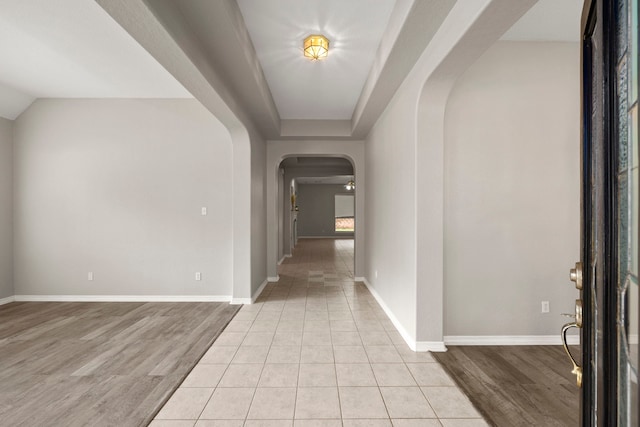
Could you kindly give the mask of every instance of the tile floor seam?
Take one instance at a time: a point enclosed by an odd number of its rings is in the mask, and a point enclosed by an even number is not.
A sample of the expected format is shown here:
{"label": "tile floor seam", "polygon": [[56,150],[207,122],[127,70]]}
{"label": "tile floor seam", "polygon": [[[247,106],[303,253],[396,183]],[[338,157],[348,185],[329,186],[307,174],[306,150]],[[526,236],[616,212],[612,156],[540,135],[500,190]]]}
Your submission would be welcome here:
{"label": "tile floor seam", "polygon": [[[199,413],[196,419],[197,420],[199,420],[207,405],[212,398],[214,393],[215,393],[215,388],[214,388],[211,393],[211,394],[207,400],[207,401],[200,412]],[[185,378],[186,380],[186,377]]]}
{"label": "tile floor seam", "polygon": [[[255,397],[258,391],[260,383],[266,364],[266,358],[271,349],[273,345],[273,341],[275,338],[275,331],[268,347],[267,354],[265,360],[262,364],[262,368],[259,375],[257,377],[257,382],[256,382],[252,398],[250,403],[248,406],[244,421],[245,425],[249,419],[249,415],[252,407],[255,400]],[[258,316],[257,314],[256,319],[263,310],[265,305],[262,305],[258,311]],[[278,324],[281,317],[281,312],[278,318]],[[254,318],[254,323],[256,321]]]}

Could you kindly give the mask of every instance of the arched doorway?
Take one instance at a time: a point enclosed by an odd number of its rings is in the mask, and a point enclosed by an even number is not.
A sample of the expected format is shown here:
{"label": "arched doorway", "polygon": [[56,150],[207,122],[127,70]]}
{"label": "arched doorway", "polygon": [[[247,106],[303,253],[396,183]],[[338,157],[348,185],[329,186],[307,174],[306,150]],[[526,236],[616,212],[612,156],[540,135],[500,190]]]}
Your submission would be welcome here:
{"label": "arched doorway", "polygon": [[[354,213],[355,227],[353,232],[354,248],[353,274],[355,280],[361,280],[364,275],[364,196],[365,193],[364,148],[362,141],[350,141],[348,145],[339,141],[326,141],[321,144],[313,141],[269,141],[267,153],[267,218],[268,230],[267,267],[269,281],[278,281],[277,266],[282,257],[289,254],[287,245],[293,235],[288,225],[292,222],[290,192],[285,187],[290,185],[292,178],[325,178],[329,176],[339,177],[341,186],[346,184],[351,177],[356,184],[354,202],[355,206]],[[291,168],[294,163],[301,169],[308,169],[304,174],[292,174],[285,179],[281,166],[283,161]],[[296,223],[300,227],[299,217]],[[326,167],[321,175],[322,167]],[[346,177],[344,184],[341,180]],[[309,159],[301,161],[297,159]]]}

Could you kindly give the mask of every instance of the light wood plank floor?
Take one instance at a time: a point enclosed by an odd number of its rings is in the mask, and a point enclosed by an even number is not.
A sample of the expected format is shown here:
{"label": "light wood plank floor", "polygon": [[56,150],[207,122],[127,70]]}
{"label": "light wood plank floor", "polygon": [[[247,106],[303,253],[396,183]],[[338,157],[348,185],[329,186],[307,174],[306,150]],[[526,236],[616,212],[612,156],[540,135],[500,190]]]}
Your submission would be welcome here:
{"label": "light wood plank floor", "polygon": [[[462,347],[450,346],[446,353],[434,353],[434,357],[444,366],[446,370],[490,423],[498,427],[533,426],[577,426],[579,422],[579,390],[575,384],[575,377],[570,373],[571,366],[561,346],[468,346]],[[575,348],[574,354],[580,354]]]}
{"label": "light wood plank floor", "polygon": [[0,426],[146,426],[240,308],[226,303],[10,303],[0,307]]}

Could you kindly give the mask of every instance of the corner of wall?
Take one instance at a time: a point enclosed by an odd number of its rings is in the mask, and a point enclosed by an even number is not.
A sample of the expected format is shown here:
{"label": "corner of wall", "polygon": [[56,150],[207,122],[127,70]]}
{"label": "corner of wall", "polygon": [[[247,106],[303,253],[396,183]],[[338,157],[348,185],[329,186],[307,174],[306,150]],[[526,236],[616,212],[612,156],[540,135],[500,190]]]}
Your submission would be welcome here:
{"label": "corner of wall", "polygon": [[15,122],[4,118],[0,118],[0,305],[12,302],[15,293],[13,256],[14,248],[14,174],[13,135]]}

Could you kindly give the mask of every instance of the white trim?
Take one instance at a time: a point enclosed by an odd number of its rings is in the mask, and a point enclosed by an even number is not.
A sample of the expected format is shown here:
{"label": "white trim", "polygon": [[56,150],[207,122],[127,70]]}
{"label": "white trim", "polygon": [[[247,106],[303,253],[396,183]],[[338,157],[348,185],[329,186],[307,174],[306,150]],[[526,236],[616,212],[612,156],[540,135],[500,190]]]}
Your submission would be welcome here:
{"label": "white trim", "polygon": [[0,299],[0,305],[2,305],[10,303],[15,301],[15,296],[12,296],[8,297]]}
{"label": "white trim", "polygon": [[353,280],[364,282],[370,292],[384,311],[394,326],[411,349],[416,352],[435,351],[446,351],[446,348],[443,342],[416,342],[395,316],[377,292],[371,285],[365,277],[358,277]]}
{"label": "white trim", "polygon": [[255,303],[255,302],[264,290],[267,285],[269,282],[268,278],[267,280],[266,278],[262,283],[258,289],[254,294],[251,299],[250,305],[251,304]]}
{"label": "white trim", "polygon": [[416,350],[414,351],[420,352],[424,352],[428,351],[433,352],[446,352],[447,349],[444,342],[440,341],[423,341],[419,342],[416,342]]}
{"label": "white trim", "polygon": [[15,295],[15,301],[36,302],[231,302],[231,296],[201,295]]}
{"label": "white trim", "polygon": [[298,239],[336,239],[353,238],[355,234],[351,232],[347,232],[347,234],[343,235],[319,236],[298,236]]}
{"label": "white trim", "polygon": [[[560,333],[556,335],[539,335],[509,336],[504,335],[496,336],[444,336],[444,342],[448,345],[458,345],[467,346],[480,345],[495,346],[526,345],[562,345]],[[580,337],[577,335],[568,335],[567,340],[569,345],[578,345],[580,342]]]}
{"label": "white trim", "polygon": [[283,255],[281,259],[279,260],[277,264],[280,265],[283,263],[286,257],[286,255]]}
{"label": "white trim", "polygon": [[279,280],[279,274],[278,276],[272,277],[268,277],[267,280],[269,282],[278,282]]}
{"label": "white trim", "polygon": [[230,304],[235,305],[249,305],[255,303],[255,302],[269,282],[269,279],[265,279],[261,284],[252,297],[248,298],[231,298]]}
{"label": "white trim", "polygon": [[292,254],[286,254],[285,253],[284,258],[291,258],[292,256]]}

